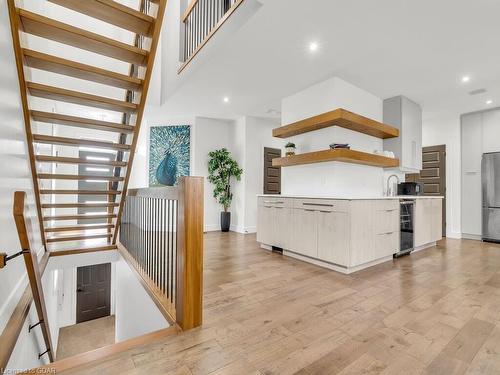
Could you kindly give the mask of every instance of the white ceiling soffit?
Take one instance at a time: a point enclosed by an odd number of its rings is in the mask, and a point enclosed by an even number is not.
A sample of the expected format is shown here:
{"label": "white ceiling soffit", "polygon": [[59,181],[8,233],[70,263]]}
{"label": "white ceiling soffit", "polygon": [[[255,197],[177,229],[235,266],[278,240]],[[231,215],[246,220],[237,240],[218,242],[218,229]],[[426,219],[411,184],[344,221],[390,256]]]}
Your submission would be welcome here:
{"label": "white ceiling soffit", "polygon": [[[422,105],[425,117],[454,112],[461,113],[484,109],[487,98],[500,101],[500,50],[496,47],[500,41],[500,2],[496,0],[379,0],[375,1],[357,0],[266,0],[257,12],[238,28],[232,29],[210,53],[200,54],[199,59],[179,82],[175,82],[162,110],[170,114],[191,114],[230,118],[242,114],[267,116],[270,108],[279,110],[281,99],[310,85],[336,75],[382,98],[403,94]],[[471,96],[469,91],[486,87],[487,93]],[[318,42],[318,48],[313,54],[309,49],[309,43]],[[462,75],[470,75],[471,79],[469,83],[461,83]],[[230,97],[230,103],[222,102],[224,97]]]}

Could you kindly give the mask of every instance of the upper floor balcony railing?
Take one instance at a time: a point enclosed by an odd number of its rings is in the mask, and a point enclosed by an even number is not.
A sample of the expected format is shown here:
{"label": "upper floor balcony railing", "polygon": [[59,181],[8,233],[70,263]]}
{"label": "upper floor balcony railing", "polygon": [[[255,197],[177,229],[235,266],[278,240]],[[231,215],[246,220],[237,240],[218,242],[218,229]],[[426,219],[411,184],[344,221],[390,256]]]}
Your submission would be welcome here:
{"label": "upper floor balcony railing", "polygon": [[180,73],[222,25],[239,6],[245,0],[191,0],[181,19],[183,24],[181,38],[181,59],[183,63],[178,72]]}

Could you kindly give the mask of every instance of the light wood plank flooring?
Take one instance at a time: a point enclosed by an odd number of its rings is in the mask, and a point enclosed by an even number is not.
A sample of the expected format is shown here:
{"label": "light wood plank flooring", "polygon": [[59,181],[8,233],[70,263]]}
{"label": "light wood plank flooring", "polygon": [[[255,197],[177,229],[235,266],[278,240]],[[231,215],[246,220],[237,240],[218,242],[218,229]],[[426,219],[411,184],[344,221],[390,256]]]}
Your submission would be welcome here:
{"label": "light wood plank flooring", "polygon": [[500,374],[500,246],[467,240],[443,240],[439,246],[347,276],[274,254],[258,248],[254,235],[211,233],[206,235],[204,306],[204,323],[203,327],[117,355],[103,362],[72,371],[81,374],[261,374],[447,374]]}

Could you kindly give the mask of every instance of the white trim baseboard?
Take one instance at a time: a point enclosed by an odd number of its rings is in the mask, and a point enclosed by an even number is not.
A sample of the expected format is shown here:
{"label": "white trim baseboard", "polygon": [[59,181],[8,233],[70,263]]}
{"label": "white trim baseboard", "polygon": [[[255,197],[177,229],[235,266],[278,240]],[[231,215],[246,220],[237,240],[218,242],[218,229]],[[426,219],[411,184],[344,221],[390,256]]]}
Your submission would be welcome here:
{"label": "white trim baseboard", "polygon": [[211,224],[209,225],[205,225],[204,228],[204,232],[207,232],[220,231],[220,225],[215,224]]}
{"label": "white trim baseboard", "polygon": [[462,234],[461,238],[465,239],[474,240],[482,240],[482,236],[481,235],[465,233],[462,233]]}
{"label": "white trim baseboard", "polygon": [[462,233],[460,232],[447,232],[446,237],[447,238],[458,239],[462,239]]}

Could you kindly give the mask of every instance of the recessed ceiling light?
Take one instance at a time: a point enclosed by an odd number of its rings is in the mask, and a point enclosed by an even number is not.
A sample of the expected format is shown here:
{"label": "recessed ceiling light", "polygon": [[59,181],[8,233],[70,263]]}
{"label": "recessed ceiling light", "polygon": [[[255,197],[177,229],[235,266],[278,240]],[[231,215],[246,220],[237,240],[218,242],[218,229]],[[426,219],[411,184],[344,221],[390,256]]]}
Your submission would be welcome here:
{"label": "recessed ceiling light", "polygon": [[463,76],[461,80],[463,83],[466,83],[470,81],[470,76]]}
{"label": "recessed ceiling light", "polygon": [[309,50],[312,52],[317,51],[319,47],[318,43],[316,42],[311,42],[309,45]]}
{"label": "recessed ceiling light", "polygon": [[227,96],[223,98],[223,102],[225,103],[229,103],[229,96],[228,98]]}
{"label": "recessed ceiling light", "polygon": [[493,102],[493,100],[489,99],[491,100],[487,100],[486,103],[488,105],[492,104]]}

